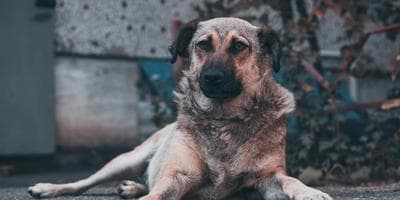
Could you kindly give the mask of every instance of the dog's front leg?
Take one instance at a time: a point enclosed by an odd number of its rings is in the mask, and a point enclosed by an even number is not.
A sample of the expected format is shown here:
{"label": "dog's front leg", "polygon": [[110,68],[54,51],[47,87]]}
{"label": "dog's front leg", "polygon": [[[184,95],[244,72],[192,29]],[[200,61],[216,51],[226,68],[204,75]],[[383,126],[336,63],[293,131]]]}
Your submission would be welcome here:
{"label": "dog's front leg", "polygon": [[118,179],[118,175],[122,174],[125,172],[130,172],[136,175],[137,173],[143,171],[139,168],[143,168],[142,164],[146,158],[136,154],[135,150],[131,152],[125,153],[118,156],[108,163],[100,170],[94,174],[87,178],[75,182],[62,184],[44,183],[39,183],[29,188],[28,192],[34,197],[39,198],[45,198],[54,197],[62,195],[76,195],[81,193],[85,191],[89,188],[93,186],[107,181],[111,179]]}
{"label": "dog's front leg", "polygon": [[91,187],[109,180],[122,178],[120,176],[124,174],[129,174],[132,176],[138,176],[145,168],[147,164],[147,160],[152,156],[158,147],[158,141],[161,136],[160,135],[164,129],[155,134],[151,137],[144,143],[136,148],[132,151],[122,154],[118,156],[108,163],[101,169],[97,172],[89,177],[75,182],[62,184],[44,183],[39,183],[31,187],[29,187],[28,191],[33,197],[40,198],[44,198],[55,197],[63,195],[74,195],[79,194],[85,191]]}
{"label": "dog's front leg", "polygon": [[141,198],[140,200],[178,200],[182,198],[187,192],[199,185],[200,177],[192,172],[190,171],[186,171],[183,169],[168,169],[168,172],[162,176],[159,180],[151,190],[149,194]]}
{"label": "dog's front leg", "polygon": [[[284,174],[279,173],[274,175],[274,176],[270,178],[261,186],[260,191],[264,193],[264,198],[268,200],[277,199],[305,200],[332,200],[332,198],[327,194],[316,189],[307,186],[297,179],[292,177],[290,177]],[[280,194],[279,191],[283,192],[283,194]]]}
{"label": "dog's front leg", "polygon": [[190,191],[196,189],[201,183],[204,170],[204,163],[199,158],[195,148],[188,141],[182,141],[178,133],[177,136],[167,143],[169,144],[161,148],[150,163],[148,171],[149,181],[149,194],[141,198],[141,200],[178,200],[185,196]]}
{"label": "dog's front leg", "polygon": [[291,198],[281,190],[283,189],[277,179],[274,176],[265,180],[260,184],[258,185],[258,189],[260,193],[261,193],[265,200],[288,200]]}

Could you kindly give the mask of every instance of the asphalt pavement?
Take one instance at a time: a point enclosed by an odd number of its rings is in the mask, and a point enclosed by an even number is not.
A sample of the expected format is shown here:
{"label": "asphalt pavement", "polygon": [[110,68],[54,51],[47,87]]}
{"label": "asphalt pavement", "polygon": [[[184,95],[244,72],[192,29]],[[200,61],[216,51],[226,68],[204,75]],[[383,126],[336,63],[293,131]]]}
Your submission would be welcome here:
{"label": "asphalt pavement", "polygon": [[[400,191],[383,191],[365,192],[355,191],[350,188],[335,188],[319,188],[328,193],[335,199],[340,200],[400,200]],[[79,196],[74,196],[58,197],[53,199],[60,200],[118,200],[122,199],[118,197],[115,187],[108,186],[110,187],[96,187],[83,194]],[[27,192],[27,187],[7,187],[5,188],[0,188],[0,200],[25,200],[34,199]]]}
{"label": "asphalt pavement", "polygon": [[[46,172],[31,174],[16,175],[7,177],[0,177],[0,200],[26,200],[33,199],[27,192],[27,187],[38,182],[64,182],[73,181],[87,176],[91,174],[94,170],[85,170],[81,171],[62,171]],[[391,185],[378,187],[353,187],[333,186],[318,188],[328,193],[335,199],[340,200],[400,200],[400,188],[399,184],[395,184]],[[115,182],[93,188],[79,196],[70,196],[53,198],[59,200],[101,200],[105,199],[109,200],[120,199],[117,194],[116,185],[119,183]]]}

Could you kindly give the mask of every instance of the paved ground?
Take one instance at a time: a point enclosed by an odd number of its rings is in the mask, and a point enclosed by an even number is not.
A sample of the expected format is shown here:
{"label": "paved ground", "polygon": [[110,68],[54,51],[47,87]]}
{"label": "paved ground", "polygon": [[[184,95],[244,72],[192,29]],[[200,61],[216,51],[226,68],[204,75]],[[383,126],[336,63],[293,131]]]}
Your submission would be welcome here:
{"label": "paved ground", "polygon": [[391,186],[381,187],[328,187],[320,188],[331,195],[334,199],[341,200],[400,200],[400,190],[397,185],[393,185],[391,188]]}
{"label": "paved ground", "polygon": [[[87,171],[71,172],[65,171],[47,172],[6,177],[0,177],[0,200],[27,200],[32,199],[27,192],[27,186],[37,182],[62,182],[75,180],[89,175],[94,170],[85,170]],[[390,185],[383,187],[325,187],[320,189],[330,194],[334,199],[341,200],[400,200],[400,185]],[[111,183],[104,186],[97,187],[92,189],[78,197],[74,196],[54,198],[60,200],[97,200],[108,199],[106,200],[121,199],[117,196],[115,187],[118,183]]]}
{"label": "paved ground", "polygon": [[[400,191],[380,191],[370,192],[362,191],[364,192],[357,191],[347,188],[336,189],[328,188],[323,188],[323,190],[331,194],[334,199],[341,200],[400,200]],[[119,200],[120,198],[116,195],[116,191],[114,187],[97,187],[92,189],[80,196],[59,197],[54,199],[61,200],[109,200]],[[33,199],[26,191],[26,187],[13,187],[9,188],[0,188],[0,200],[26,200]]]}

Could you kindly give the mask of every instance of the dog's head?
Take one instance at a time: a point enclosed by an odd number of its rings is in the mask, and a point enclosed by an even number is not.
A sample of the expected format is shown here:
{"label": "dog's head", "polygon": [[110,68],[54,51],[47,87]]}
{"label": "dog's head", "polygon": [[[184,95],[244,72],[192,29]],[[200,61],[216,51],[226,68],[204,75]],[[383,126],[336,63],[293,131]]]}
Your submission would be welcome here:
{"label": "dog's head", "polygon": [[172,55],[172,63],[175,62],[178,56],[187,61],[188,65],[186,70],[192,75],[192,81],[197,83],[202,93],[208,98],[218,100],[231,100],[246,92],[246,96],[253,96],[248,92],[256,92],[256,88],[260,86],[260,80],[271,77],[271,68],[277,73],[280,67],[281,45],[278,37],[270,28],[254,26],[247,21],[236,18],[216,18],[206,21],[199,22],[193,21],[185,25],[181,30],[176,40],[169,49]]}

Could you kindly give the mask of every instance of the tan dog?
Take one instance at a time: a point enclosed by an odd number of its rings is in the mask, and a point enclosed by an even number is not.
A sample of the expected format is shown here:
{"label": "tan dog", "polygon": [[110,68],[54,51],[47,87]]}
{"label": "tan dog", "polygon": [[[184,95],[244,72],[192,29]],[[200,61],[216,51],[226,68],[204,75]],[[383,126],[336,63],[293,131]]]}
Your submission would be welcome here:
{"label": "tan dog", "polygon": [[189,23],[181,31],[176,41],[170,48],[174,62],[179,55],[184,61],[183,74],[175,93],[179,111],[177,121],[160,130],[133,151],[120,155],[90,177],[73,183],[61,184],[40,183],[28,189],[32,196],[41,198],[80,193],[95,185],[117,177],[126,172],[138,177],[146,171],[147,186],[141,183],[125,180],[119,187],[120,196],[127,198],[139,198],[143,200],[214,199],[262,199],[331,200],[330,196],[320,191],[306,186],[296,179],[286,175],[285,158],[286,117],[295,107],[294,97],[291,93],[274,81],[270,65],[275,71],[279,71],[280,43],[276,34],[269,29],[256,27],[243,20],[235,18],[217,18],[206,21]]}

